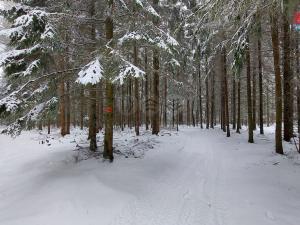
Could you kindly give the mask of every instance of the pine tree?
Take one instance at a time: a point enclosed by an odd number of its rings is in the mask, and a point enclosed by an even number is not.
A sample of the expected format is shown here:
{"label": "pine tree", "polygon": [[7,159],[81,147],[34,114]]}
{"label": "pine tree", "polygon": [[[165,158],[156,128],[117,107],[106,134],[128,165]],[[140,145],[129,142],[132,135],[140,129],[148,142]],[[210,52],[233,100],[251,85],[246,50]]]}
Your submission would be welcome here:
{"label": "pine tree", "polygon": [[289,32],[290,26],[288,16],[288,8],[289,0],[283,0],[282,26],[282,35],[283,63],[283,100],[284,108],[283,106],[284,114],[283,112],[284,120],[284,140],[289,142],[293,135],[293,74],[290,67],[290,60],[291,56],[290,49],[291,45],[290,40],[290,30]]}
{"label": "pine tree", "polygon": [[278,24],[277,18],[278,18],[277,10],[276,5],[273,8],[272,12],[270,12],[271,27],[272,44],[273,50],[274,65],[275,73],[275,92],[276,114],[276,120],[275,141],[275,147],[276,153],[281,154],[283,154],[282,139],[282,91],[281,86],[280,65],[280,60],[279,45]]}

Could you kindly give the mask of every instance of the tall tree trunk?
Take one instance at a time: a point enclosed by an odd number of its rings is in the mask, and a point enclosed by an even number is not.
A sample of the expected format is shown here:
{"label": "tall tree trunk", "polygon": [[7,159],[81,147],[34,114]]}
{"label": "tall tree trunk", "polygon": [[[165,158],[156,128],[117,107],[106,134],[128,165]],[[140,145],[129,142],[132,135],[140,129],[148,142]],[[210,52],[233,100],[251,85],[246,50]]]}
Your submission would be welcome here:
{"label": "tall tree trunk", "polygon": [[[97,84],[91,84],[89,87],[89,134],[88,138],[90,141],[90,150],[95,152],[97,148],[97,141],[96,137],[97,133],[97,105],[96,101],[97,97]],[[90,9],[89,13],[92,18],[95,14],[95,0],[91,0],[90,4]],[[91,34],[91,40],[95,41],[96,37],[96,29],[94,23],[91,27],[91,31],[90,36]],[[93,46],[93,51],[95,48],[95,46]]]}
{"label": "tall tree trunk", "polygon": [[52,120],[48,119],[47,128],[48,126],[48,134],[52,133],[51,132],[51,121]]}
{"label": "tall tree trunk", "polygon": [[[300,55],[299,48],[299,39],[298,41],[299,35],[296,33],[296,51],[296,65],[297,83],[297,121],[298,129],[299,139],[300,137],[300,62],[299,53]],[[299,143],[300,145],[300,142]]]}
{"label": "tall tree trunk", "polygon": [[211,102],[210,119],[210,126],[213,130],[214,129],[214,125],[215,109],[215,74],[214,70],[211,74]]}
{"label": "tall tree trunk", "polygon": [[199,61],[198,75],[199,89],[199,105],[200,121],[200,126],[202,130],[203,128],[203,115],[202,100],[202,85],[201,70],[201,65]]}
{"label": "tall tree trunk", "polygon": [[158,135],[157,134],[159,133],[160,129],[160,112],[159,105],[160,107],[159,94],[159,53],[157,49],[154,49],[153,54],[153,71],[154,69],[153,76],[153,103],[152,101],[153,106],[152,123],[152,134]]}
{"label": "tall tree trunk", "polygon": [[[114,158],[113,153],[113,117],[114,95],[114,88],[112,83],[110,79],[108,77],[106,80],[105,90],[106,94],[105,116],[105,129],[104,144],[104,148],[103,157],[110,160],[112,163]],[[113,4],[114,6],[113,0],[108,0],[107,4],[107,12],[105,22],[106,39],[110,45],[112,45],[113,33],[114,26],[113,25]]]}
{"label": "tall tree trunk", "polygon": [[[160,116],[159,109],[160,104],[159,101],[159,50],[155,48],[154,50],[153,48],[153,105],[152,124],[152,134],[156,134],[156,136],[159,132],[160,126],[159,120]],[[154,16],[152,21],[154,26],[158,26],[159,24],[159,18],[154,18]],[[158,6],[159,0],[153,0],[153,5],[154,9],[158,10]]]}
{"label": "tall tree trunk", "polygon": [[278,29],[278,17],[277,12],[276,14],[277,9],[273,9],[271,13],[271,34],[272,38],[273,56],[274,60],[275,80],[275,93],[276,115],[276,121],[275,140],[276,144],[275,148],[277,153],[282,154],[283,154],[282,139],[282,95],[280,69],[280,59]]}
{"label": "tall tree trunk", "polygon": [[103,123],[104,123],[103,118],[104,114],[103,110],[104,106],[104,102],[103,89],[104,91],[103,86],[103,81],[100,81],[99,86],[100,91],[99,92],[99,130],[102,130],[104,126]]}
{"label": "tall tree trunk", "polygon": [[209,124],[210,126],[209,119],[209,115],[210,117],[209,110],[209,90],[208,75],[208,65],[206,65],[206,77],[205,81],[206,89],[206,113],[205,111],[206,117],[206,129],[209,129]]}
{"label": "tall tree trunk", "polygon": [[[160,80],[159,71],[160,67],[159,54],[159,50],[155,48],[153,51],[153,105],[152,124],[152,134],[157,135],[159,135],[158,134],[160,130],[160,108],[159,110],[160,104],[160,100],[159,102],[160,95],[159,90]],[[159,23],[159,18],[153,17],[153,25],[158,27]],[[159,0],[153,0],[153,5],[154,9],[158,10],[158,8]]]}
{"label": "tall tree trunk", "polygon": [[252,104],[251,85],[251,69],[250,71],[251,65],[250,58],[249,37],[247,37],[248,48],[247,46],[246,51],[247,70],[247,97],[248,115],[248,142],[250,143],[254,143],[253,134],[253,119],[252,108]]}
{"label": "tall tree trunk", "polygon": [[[258,58],[258,65],[259,83],[259,120],[260,134],[264,134],[264,130],[263,125],[264,124],[263,117],[264,114],[263,109],[263,82],[262,61],[262,57],[261,40],[261,36],[259,36],[258,39],[257,44],[258,50],[257,54]],[[259,32],[261,32],[261,24],[259,20]],[[260,18],[259,19],[260,21]]]}
{"label": "tall tree trunk", "polygon": [[98,134],[100,130],[100,86],[99,84],[95,85],[97,86],[96,89],[96,128]]}
{"label": "tall tree trunk", "polygon": [[253,130],[256,130],[256,64],[252,63],[255,65],[253,65],[252,80],[252,97],[253,117],[252,126],[253,124]]}
{"label": "tall tree trunk", "polygon": [[150,115],[149,102],[150,101],[149,96],[149,83],[148,66],[148,59],[147,48],[145,48],[145,73],[146,71],[145,78],[145,103],[146,119],[145,117],[146,130],[149,130],[150,119]]}
{"label": "tall tree trunk", "polygon": [[187,120],[185,121],[187,121],[187,125],[190,126],[190,102],[191,101],[187,100],[187,112],[186,116]]}
{"label": "tall tree trunk", "polygon": [[132,114],[133,110],[132,91],[132,78],[130,77],[128,77],[128,112],[129,110],[128,117],[128,126],[131,130],[132,129],[133,117],[133,112]]}
{"label": "tall tree trunk", "polygon": [[97,130],[97,123],[96,108],[97,104],[96,103],[96,91],[97,85],[90,85],[89,90],[89,135],[88,139],[90,140],[90,150],[92,151],[96,151],[97,147],[97,142],[96,138]]}
{"label": "tall tree trunk", "polygon": [[124,85],[122,85],[121,88],[121,96],[122,94],[121,101],[121,130],[124,131],[124,127],[125,119],[124,121],[125,117],[125,100],[124,95],[125,95],[124,91],[125,93],[124,89]]}
{"label": "tall tree trunk", "polygon": [[177,116],[176,121],[176,130],[179,131],[179,124],[180,116],[179,105],[179,101],[177,98],[176,107],[176,118]]}
{"label": "tall tree trunk", "polygon": [[293,135],[293,83],[292,85],[293,79],[293,74],[290,67],[290,59],[291,61],[290,54],[290,46],[291,48],[290,39],[290,28],[288,12],[288,8],[289,0],[283,0],[283,4],[282,25],[282,30],[283,34],[282,38],[283,48],[283,83],[284,99],[283,97],[284,103],[284,140],[289,142]]}
{"label": "tall tree trunk", "polygon": [[104,148],[103,157],[110,160],[110,162],[113,162],[114,157],[113,156],[113,117],[114,101],[113,96],[114,88],[112,83],[110,80],[106,80],[106,84],[105,86],[106,92],[106,96],[105,115],[105,131],[104,144]]}
{"label": "tall tree trunk", "polygon": [[238,94],[237,98],[238,96],[237,103],[237,128],[236,132],[239,133],[240,133],[241,125],[241,86],[240,73],[238,79],[237,83],[238,87],[237,93],[238,91],[237,96]]}
{"label": "tall tree trunk", "polygon": [[[140,129],[139,131],[140,123],[140,103],[139,86],[139,80],[138,78],[134,78],[135,98],[135,132],[138,137],[140,134]],[[138,50],[135,42],[134,45],[134,65],[137,66],[138,66]]]}
{"label": "tall tree trunk", "polygon": [[64,136],[66,135],[66,131],[65,127],[66,129],[65,123],[66,125],[65,110],[65,83],[63,79],[60,83],[59,87],[60,97],[60,121],[61,135]]}
{"label": "tall tree trunk", "polygon": [[235,130],[236,128],[236,78],[234,74],[233,73],[232,80],[232,129]]}
{"label": "tall tree trunk", "polygon": [[78,97],[77,92],[75,91],[78,91],[74,89],[71,96],[71,117],[72,123],[74,128],[76,128],[78,124],[77,117],[78,116],[77,113],[78,113],[77,108],[78,104],[76,104],[76,100]]}
{"label": "tall tree trunk", "polygon": [[138,137],[140,134],[140,128],[139,130],[140,124],[140,105],[139,101],[140,103],[139,88],[139,79],[137,78],[135,78],[135,132]]}
{"label": "tall tree trunk", "polygon": [[266,92],[266,103],[267,119],[267,127],[271,126],[270,125],[270,106],[269,91],[269,82],[267,79]]}
{"label": "tall tree trunk", "polygon": [[222,128],[223,132],[226,132],[226,116],[225,97],[224,92],[225,94],[225,87],[223,67],[225,67],[222,65],[223,61],[223,55],[220,55],[221,65],[221,89],[220,93],[221,105],[220,104],[221,110],[221,130]]}
{"label": "tall tree trunk", "polygon": [[65,97],[66,113],[66,121],[65,134],[70,134],[71,115],[71,109],[70,92],[70,83],[68,80],[66,83],[66,92]]}
{"label": "tall tree trunk", "polygon": [[298,149],[300,154],[300,62],[299,53],[300,55],[299,48],[299,39],[298,41],[299,36],[297,32],[295,35],[296,54],[296,65],[297,83],[297,116],[298,134],[298,139],[299,144]]}
{"label": "tall tree trunk", "polygon": [[193,127],[195,127],[196,126],[194,112],[194,99],[192,102],[191,112],[192,120]]}
{"label": "tall tree trunk", "polygon": [[173,98],[172,103],[172,127],[175,128],[175,101]]}
{"label": "tall tree trunk", "polygon": [[164,84],[164,126],[167,127],[167,119],[168,121],[167,116],[167,96],[168,92],[167,94],[168,88],[167,78],[165,75]]}
{"label": "tall tree trunk", "polygon": [[229,118],[229,108],[228,97],[229,99],[228,93],[228,89],[227,72],[227,68],[226,47],[224,46],[222,50],[223,52],[222,62],[223,66],[223,70],[224,87],[224,94],[225,102],[224,100],[225,106],[225,121],[227,137],[230,137],[230,133]]}
{"label": "tall tree trunk", "polygon": [[80,129],[83,130],[84,122],[84,89],[82,86],[80,89]]}

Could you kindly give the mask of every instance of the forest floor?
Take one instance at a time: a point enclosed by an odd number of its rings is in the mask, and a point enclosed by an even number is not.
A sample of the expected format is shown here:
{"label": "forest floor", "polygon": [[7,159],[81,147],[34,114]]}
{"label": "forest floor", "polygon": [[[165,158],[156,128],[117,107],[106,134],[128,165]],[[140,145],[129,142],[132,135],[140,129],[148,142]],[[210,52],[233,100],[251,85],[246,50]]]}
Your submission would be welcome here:
{"label": "forest floor", "polygon": [[[209,130],[201,130],[197,128],[181,128],[180,133],[164,130],[160,136],[153,136],[148,132],[143,131],[141,137],[137,138],[130,132],[117,132],[115,140],[117,154],[114,163],[104,162],[98,154],[90,155],[86,149],[86,134],[79,130],[74,130],[71,135],[61,139],[57,131],[50,135],[38,131],[26,132],[15,139],[0,134],[0,225],[7,225],[300,225],[300,155],[296,153],[293,144],[285,143],[286,156],[279,156],[274,153],[273,127],[266,129],[266,135],[255,135],[256,144],[248,144],[246,130],[240,135],[233,133],[231,138],[226,138],[221,129]],[[102,134],[99,134],[99,143],[101,143]]]}

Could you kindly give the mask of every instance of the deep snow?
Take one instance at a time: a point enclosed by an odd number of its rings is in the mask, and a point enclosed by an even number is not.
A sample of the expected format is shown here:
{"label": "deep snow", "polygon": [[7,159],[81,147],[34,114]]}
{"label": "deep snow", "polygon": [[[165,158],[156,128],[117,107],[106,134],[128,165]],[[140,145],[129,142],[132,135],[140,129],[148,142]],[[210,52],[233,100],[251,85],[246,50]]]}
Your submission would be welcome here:
{"label": "deep snow", "polygon": [[300,225],[300,159],[292,144],[285,144],[286,156],[276,155],[273,151],[273,128],[268,128],[265,136],[255,135],[256,144],[248,144],[246,131],[240,135],[234,133],[231,138],[226,138],[222,130],[201,130],[197,128],[182,128],[181,132],[164,131],[162,136],[155,137],[143,130],[142,136],[138,138],[128,131],[116,135],[116,148],[123,153],[118,154],[114,163],[103,162],[101,157],[90,157],[73,150],[80,148],[81,153],[86,145],[85,131],[73,130],[73,134],[63,138],[59,137],[58,131],[49,136],[36,131],[26,132],[15,139],[0,134],[0,225],[7,225]]}

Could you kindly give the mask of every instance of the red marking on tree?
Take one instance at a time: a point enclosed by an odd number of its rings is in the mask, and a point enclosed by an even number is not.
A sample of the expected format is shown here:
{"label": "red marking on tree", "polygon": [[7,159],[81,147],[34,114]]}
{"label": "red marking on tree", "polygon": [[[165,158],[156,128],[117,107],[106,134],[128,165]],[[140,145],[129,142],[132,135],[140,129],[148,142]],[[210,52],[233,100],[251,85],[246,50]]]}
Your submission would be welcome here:
{"label": "red marking on tree", "polygon": [[113,111],[112,107],[106,107],[105,109],[104,107],[104,112],[108,113],[112,113]]}

